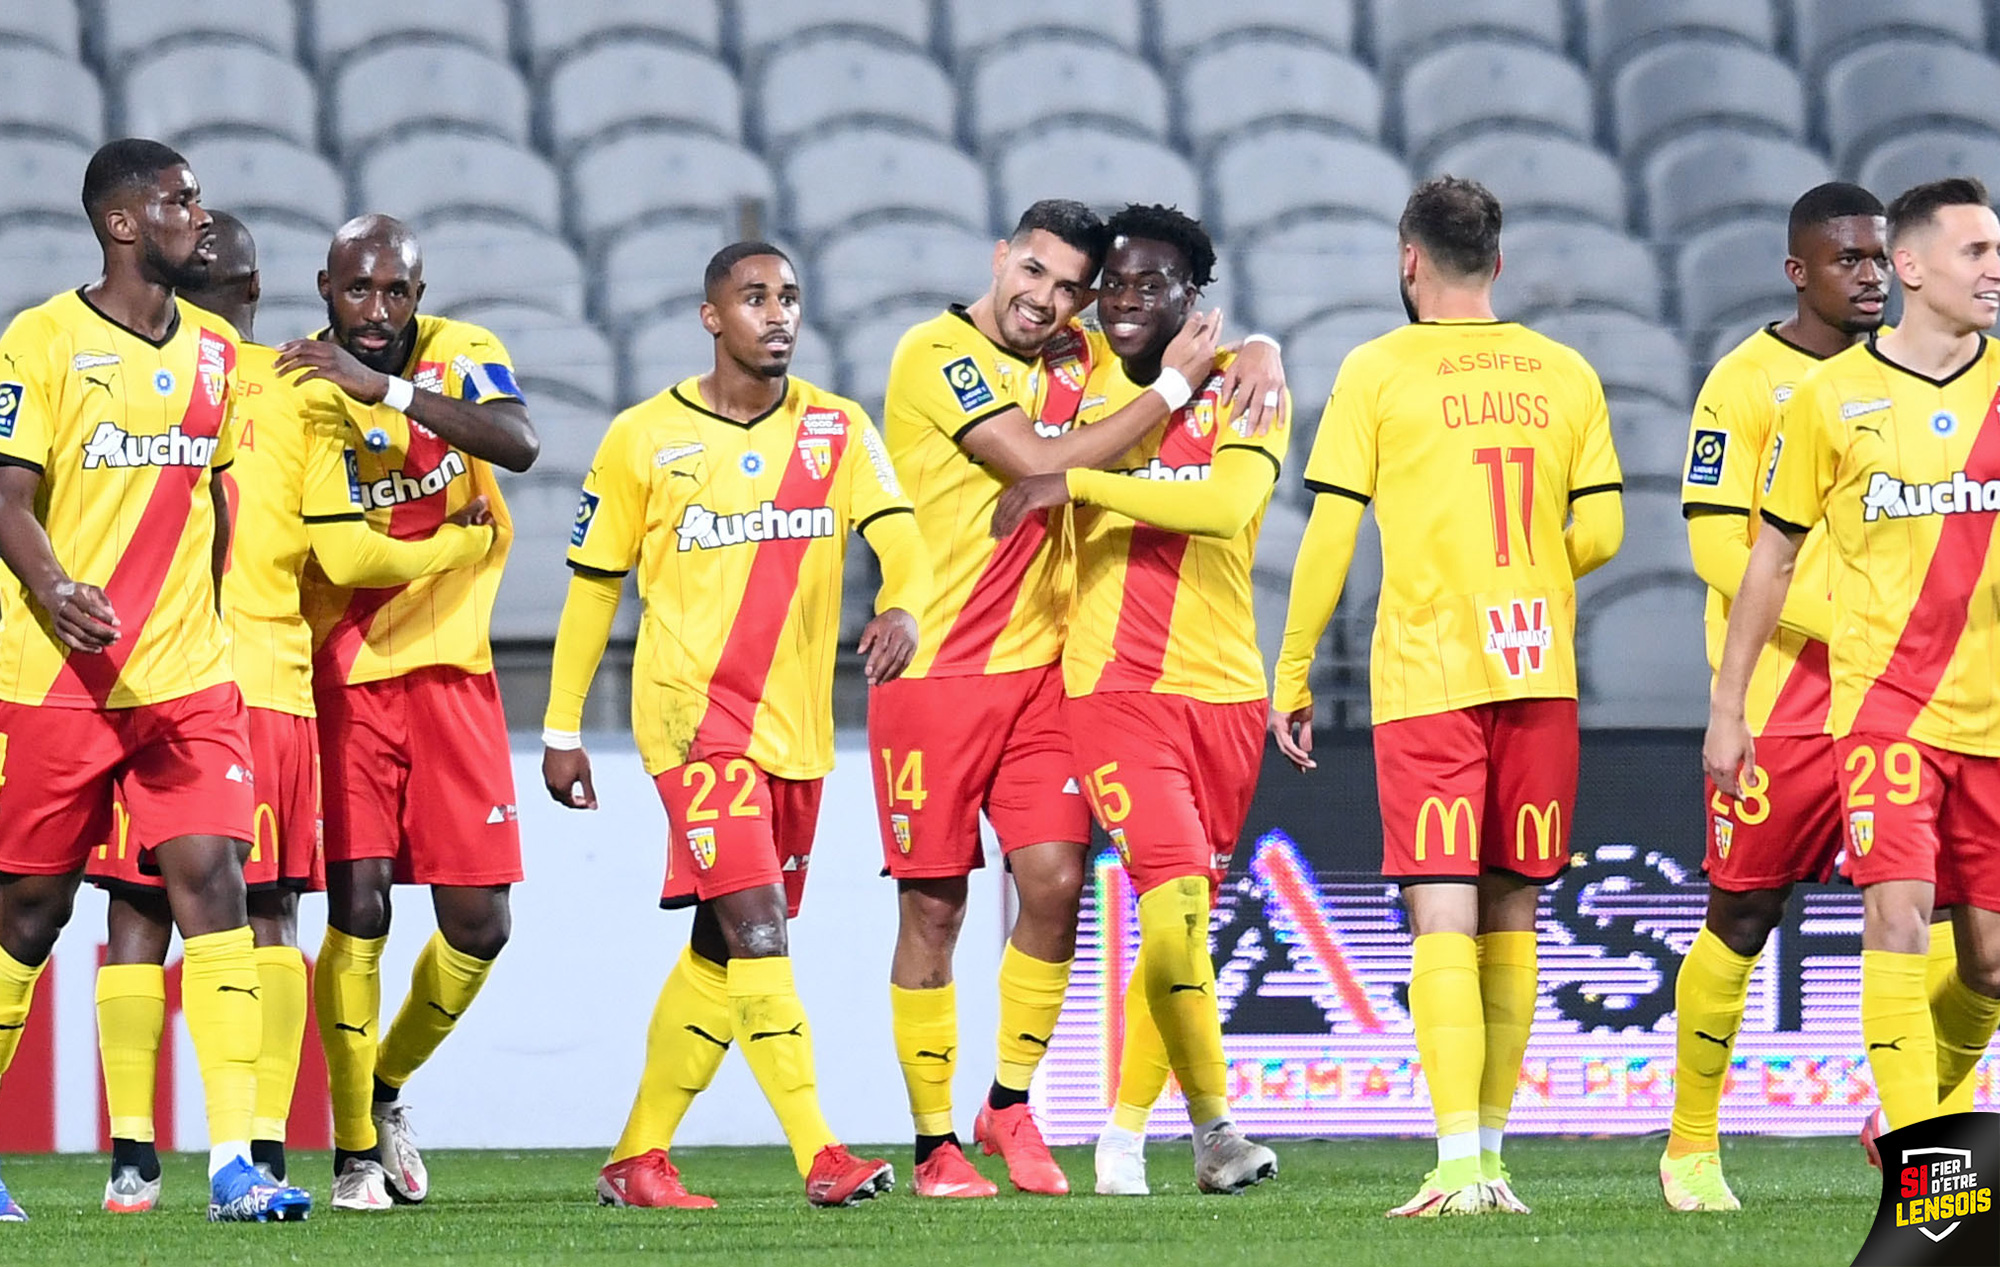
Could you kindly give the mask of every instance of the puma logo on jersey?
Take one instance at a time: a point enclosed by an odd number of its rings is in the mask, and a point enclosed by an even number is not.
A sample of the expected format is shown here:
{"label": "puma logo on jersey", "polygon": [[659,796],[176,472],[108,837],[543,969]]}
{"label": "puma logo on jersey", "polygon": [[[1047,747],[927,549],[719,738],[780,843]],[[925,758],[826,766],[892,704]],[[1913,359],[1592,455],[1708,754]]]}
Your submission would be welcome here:
{"label": "puma logo on jersey", "polygon": [[1183,482],[1203,481],[1209,478],[1211,471],[1211,463],[1194,464],[1183,466],[1173,466],[1163,463],[1156,455],[1143,467],[1128,469],[1119,473],[1136,478],[1158,481]]}
{"label": "puma logo on jersey", "polygon": [[1981,481],[1972,479],[1963,471],[1957,471],[1947,479],[1929,483],[1908,483],[1882,472],[1875,472],[1863,497],[1863,521],[1873,522],[1882,517],[1898,518],[2000,511],[2000,479]]}
{"label": "puma logo on jersey", "polygon": [[195,436],[187,433],[178,425],[171,426],[165,433],[153,435],[132,435],[113,422],[102,421],[84,445],[83,469],[147,467],[204,467],[210,464],[219,441],[216,436]]}
{"label": "puma logo on jersey", "polygon": [[346,454],[350,493],[364,510],[387,508],[416,501],[441,493],[454,481],[469,474],[465,458],[456,450],[448,451],[439,463],[429,471],[415,477],[398,470],[372,482],[360,479],[358,459],[350,449]]}
{"label": "puma logo on jersey", "polygon": [[698,503],[688,504],[677,527],[679,551],[722,548],[752,542],[779,540],[833,538],[837,531],[837,518],[832,508],[824,506],[785,510],[767,500],[753,511],[722,516]]}

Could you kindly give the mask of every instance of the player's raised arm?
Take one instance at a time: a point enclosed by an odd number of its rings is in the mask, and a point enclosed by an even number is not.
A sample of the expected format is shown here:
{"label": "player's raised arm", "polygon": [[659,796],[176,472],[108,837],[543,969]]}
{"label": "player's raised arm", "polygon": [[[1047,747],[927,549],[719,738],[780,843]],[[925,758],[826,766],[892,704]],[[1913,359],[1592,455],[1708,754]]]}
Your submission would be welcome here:
{"label": "player's raised arm", "polygon": [[530,469],[539,453],[539,439],[503,358],[452,370],[466,379],[459,397],[417,386],[397,373],[407,363],[416,333],[414,314],[423,290],[421,252],[406,226],[388,216],[366,215],[348,222],[337,233],[318,281],[322,296],[345,316],[346,346],[332,337],[294,340],[281,346],[277,369],[282,374],[297,374],[300,382],[323,378],[362,404],[386,403],[465,452],[518,473]]}
{"label": "player's raised arm", "polygon": [[862,417],[853,423],[850,445],[864,460],[849,459],[847,466],[849,516],[881,564],[883,579],[874,603],[875,616],[863,630],[856,650],[864,656],[864,674],[870,687],[892,681],[907,669],[917,651],[919,634],[918,616],[930,602],[934,581],[930,559],[910,501],[903,492],[882,439],[868,420]]}

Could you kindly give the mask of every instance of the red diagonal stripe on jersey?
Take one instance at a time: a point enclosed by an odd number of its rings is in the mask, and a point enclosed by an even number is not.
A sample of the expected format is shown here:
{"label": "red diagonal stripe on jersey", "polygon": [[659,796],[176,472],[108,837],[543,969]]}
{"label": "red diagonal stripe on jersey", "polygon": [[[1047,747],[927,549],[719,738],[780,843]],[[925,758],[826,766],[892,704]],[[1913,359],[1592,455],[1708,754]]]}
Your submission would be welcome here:
{"label": "red diagonal stripe on jersey", "polygon": [[941,643],[930,671],[964,670],[983,672],[1001,632],[1005,629],[1015,609],[1026,573],[1048,536],[1046,511],[1035,511],[1011,535],[998,543]]}
{"label": "red diagonal stripe on jersey", "polygon": [[[757,708],[796,595],[802,566],[813,538],[757,542],[742,598],[709,681],[707,706],[688,753],[688,760],[705,759],[712,755],[739,755],[746,752]],[[834,449],[825,480],[816,479],[807,464],[804,447],[795,443],[772,504],[784,511],[823,506],[831,502],[847,443],[847,432],[829,438]]]}
{"label": "red diagonal stripe on jersey", "polygon": [[[1174,611],[1181,584],[1181,566],[1190,542],[1189,536],[1138,523],[1131,530],[1119,616],[1112,642],[1112,656],[1093,690],[1150,691],[1162,675]],[[1207,436],[1197,435],[1192,424],[1197,406],[1205,399],[1213,409],[1212,418],[1221,416],[1212,397],[1217,385],[1212,381],[1198,398],[1171,417],[1158,455],[1161,465],[1174,468],[1211,462],[1220,427],[1212,426]]]}
{"label": "red diagonal stripe on jersey", "polygon": [[[181,546],[197,493],[208,470],[206,466],[160,466],[137,524],[102,589],[127,630],[119,640],[100,654],[69,654],[49,691],[49,697],[85,695],[103,706],[139,644],[144,622],[151,616]],[[236,355],[234,344],[203,328],[195,333],[197,367],[192,376],[189,401],[179,425],[185,435],[204,438],[218,436],[226,416],[227,396],[210,401],[199,361],[203,346],[219,345],[224,375],[233,373]],[[207,568],[209,556],[204,548],[198,562]],[[93,472],[78,472],[74,478],[92,478]]]}
{"label": "red diagonal stripe on jersey", "polygon": [[[1879,675],[1869,687],[1850,729],[1857,733],[1904,735],[1934,694],[1955,651],[1968,619],[1970,601],[1989,554],[1997,512],[1980,510],[1942,516],[1941,533],[1901,636]],[[1990,405],[1967,455],[1964,468],[1967,478],[1981,482],[2000,478],[2000,397]]]}
{"label": "red diagonal stripe on jersey", "polygon": [[[376,616],[409,586],[405,585],[352,591],[347,605],[315,655],[315,672],[328,671],[327,682],[344,683],[366,641]],[[399,540],[423,540],[434,534],[445,521],[449,489],[392,507],[387,534]],[[418,479],[436,468],[452,450],[448,442],[411,421],[402,471]]]}
{"label": "red diagonal stripe on jersey", "polygon": [[1763,730],[1770,733],[1777,726],[1823,728],[1830,705],[1830,675],[1827,645],[1816,640],[1808,640],[1779,690]]}

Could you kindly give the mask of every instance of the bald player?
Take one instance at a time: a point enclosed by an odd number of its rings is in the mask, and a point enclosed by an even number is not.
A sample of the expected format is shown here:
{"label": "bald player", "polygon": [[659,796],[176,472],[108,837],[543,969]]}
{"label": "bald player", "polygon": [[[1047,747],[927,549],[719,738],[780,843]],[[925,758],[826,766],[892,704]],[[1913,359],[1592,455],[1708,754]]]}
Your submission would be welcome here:
{"label": "bald player", "polygon": [[[505,350],[491,332],[467,323],[417,313],[424,290],[422,252],[408,227],[387,216],[365,215],[339,229],[318,282],[329,312],[326,330],[281,346],[275,368],[300,383],[328,383],[345,396],[344,462],[365,522],[403,541],[425,536],[484,496],[496,531],[493,547],[470,564],[391,588],[358,590],[309,568],[302,602],[314,640],[314,691],[322,743],[329,913],[314,991],[335,1114],[335,1209],[386,1210],[382,1180],[397,1200],[421,1202],[429,1181],[399,1098],[400,1089],[447,1036],[481,989],[510,932],[509,887],[523,876],[506,726],[490,652],[490,615],[513,531],[491,467],[528,470],[540,447]],[[378,1034],[381,954],[390,928],[390,887],[398,882],[430,886],[438,929],[416,961],[410,993],[386,1034]]]}

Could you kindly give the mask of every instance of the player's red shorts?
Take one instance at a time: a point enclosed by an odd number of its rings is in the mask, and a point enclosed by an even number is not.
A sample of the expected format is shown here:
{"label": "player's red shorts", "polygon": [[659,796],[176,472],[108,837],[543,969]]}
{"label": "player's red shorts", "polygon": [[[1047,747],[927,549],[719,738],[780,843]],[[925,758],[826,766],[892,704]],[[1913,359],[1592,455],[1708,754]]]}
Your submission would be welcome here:
{"label": "player's red shorts", "polygon": [[1090,814],[1075,780],[1059,664],[1011,673],[928,679],[899,679],[871,689],[868,714],[871,757],[886,873],[899,879],[958,877],[985,866],[978,819],[982,808],[998,837],[1003,856],[1025,846],[1050,842],[1087,843]]}
{"label": "player's red shorts", "polygon": [[[284,888],[312,892],[324,891],[318,736],[314,719],[252,706],[247,711],[254,793],[252,848],[244,869],[246,885],[251,891]],[[164,884],[151,849],[141,850],[130,838],[129,817],[122,800],[115,809],[116,829],[90,854],[85,878],[105,889],[131,888],[160,889]]]}
{"label": "player's red shorts", "polygon": [[663,770],[654,780],[669,818],[667,866],[660,906],[673,909],[773,884],[783,884],[790,919],[799,916],[823,790],[823,779],[791,780],[771,776],[747,758],[719,756]]}
{"label": "player's red shorts", "polygon": [[1710,831],[1704,866],[1711,884],[1726,891],[1743,892],[1777,889],[1800,881],[1823,882],[1831,877],[1842,842],[1841,790],[1834,741],[1830,736],[1760,736],[1755,743],[1756,765],[1735,801],[1724,798],[1710,781],[1704,783]]}
{"label": "player's red shorts", "polygon": [[1937,884],[1936,905],[1965,904],[2000,912],[2000,758],[1975,756],[1936,748],[1904,737],[1856,734],[1837,740],[1847,832],[1845,874],[1859,886],[1907,879]]}
{"label": "player's red shorts", "polygon": [[433,665],[390,679],[350,686],[322,682],[316,688],[324,783],[325,857],[329,864],[369,858],[394,858],[396,883],[489,887],[523,880],[521,845],[506,721],[494,676]]}
{"label": "player's red shorts", "polygon": [[1226,872],[1254,794],[1263,757],[1268,709],[1264,700],[1227,704],[1208,703],[1180,695],[1109,691],[1067,701],[1079,777],[1096,818],[1115,844],[1136,890],[1142,894],[1170,880],[1199,874],[1218,887]]}
{"label": "player's red shorts", "polygon": [[24,705],[0,701],[0,874],[60,875],[80,871],[98,844],[115,838],[114,800],[122,801],[129,816],[127,838],[132,849],[151,851],[167,840],[194,834],[251,839],[253,788],[245,706],[235,683],[225,683],[173,700],[131,708],[102,710]]}
{"label": "player's red shorts", "polygon": [[1384,877],[1403,884],[1474,879],[1484,872],[1507,872],[1540,884],[1555,880],[1569,864],[1568,831],[1573,818],[1579,759],[1578,709],[1574,699],[1526,699],[1485,703],[1461,709],[1376,724],[1373,730],[1379,800],[1384,827]]}

